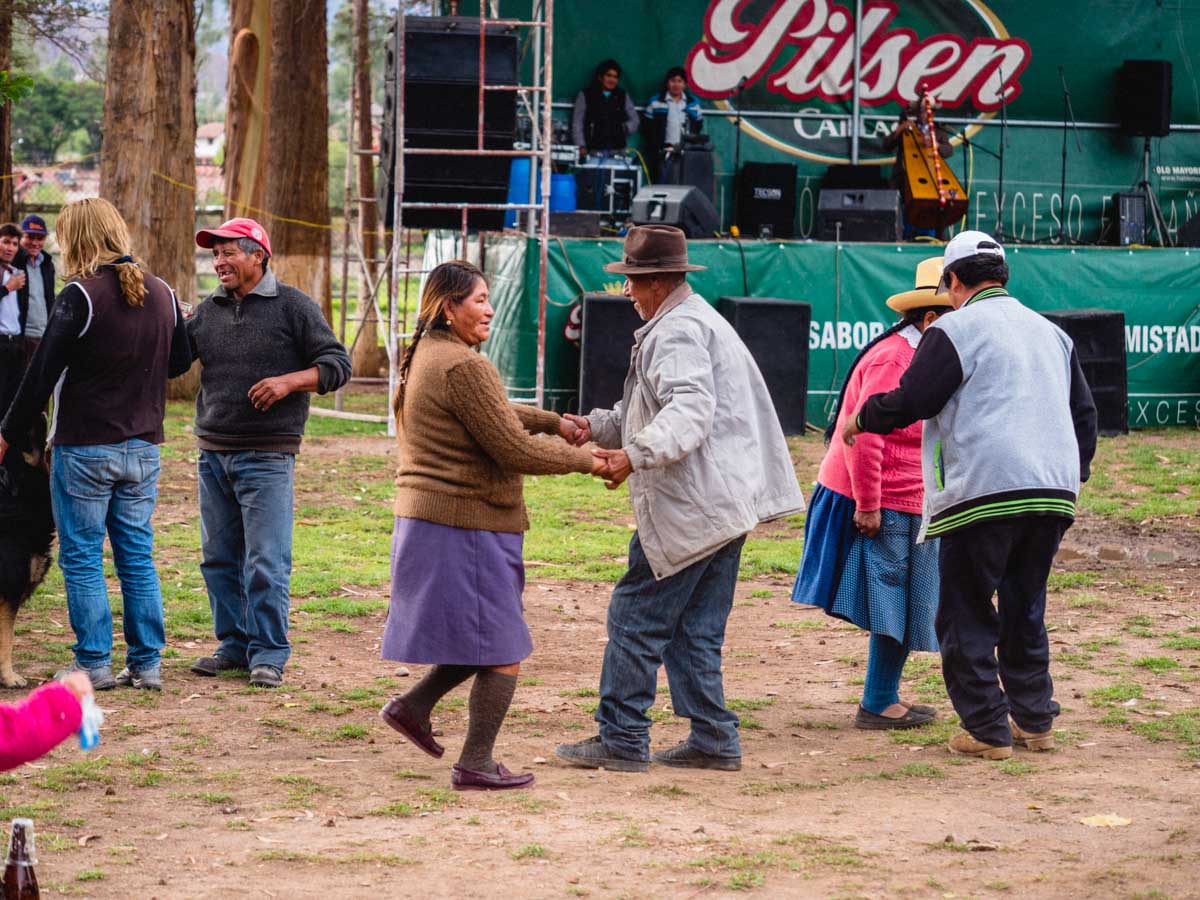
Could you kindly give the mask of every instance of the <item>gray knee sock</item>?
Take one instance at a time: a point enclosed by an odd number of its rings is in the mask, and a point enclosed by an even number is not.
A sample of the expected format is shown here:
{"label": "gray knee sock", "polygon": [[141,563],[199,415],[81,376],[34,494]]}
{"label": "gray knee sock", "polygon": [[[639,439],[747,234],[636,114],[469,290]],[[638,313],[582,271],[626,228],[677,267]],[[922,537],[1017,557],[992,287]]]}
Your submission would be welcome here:
{"label": "gray knee sock", "polygon": [[414,687],[400,698],[412,714],[422,721],[427,722],[434,707],[444,695],[480,670],[476,667],[456,665],[434,665]]}
{"label": "gray knee sock", "polygon": [[473,771],[494,773],[497,769],[492,753],[497,736],[505,718],[517,685],[517,677],[484,668],[476,677],[469,698],[469,724],[467,736],[458,763],[460,767]]}

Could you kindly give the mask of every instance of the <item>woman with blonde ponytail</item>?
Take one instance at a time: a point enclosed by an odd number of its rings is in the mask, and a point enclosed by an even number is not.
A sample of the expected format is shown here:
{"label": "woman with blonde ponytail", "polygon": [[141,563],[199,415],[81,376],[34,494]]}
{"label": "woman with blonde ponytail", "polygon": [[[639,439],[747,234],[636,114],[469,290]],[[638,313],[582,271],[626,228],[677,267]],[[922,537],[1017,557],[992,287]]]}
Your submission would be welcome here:
{"label": "woman with blonde ponytail", "polygon": [[[121,685],[161,690],[160,657],[164,633],[161,591],[152,556],[153,534],[150,521],[156,500],[167,380],[188,370],[192,354],[174,293],[163,280],[145,271],[133,256],[127,225],[109,201],[90,197],[65,205],[56,221],[55,230],[68,282],[56,298],[44,333],[22,385],[0,425],[0,461],[10,445],[26,443],[34,421],[54,393],[54,419],[51,425],[51,492],[70,619],[76,638],[72,671],[85,671],[97,691]],[[107,533],[122,591],[127,660],[125,669],[115,678],[111,671],[112,621],[103,570],[102,547]]]}
{"label": "woman with blonde ponytail", "polygon": [[401,363],[400,382],[394,400],[399,445],[392,558],[391,604],[382,647],[384,659],[432,666],[414,688],[385,705],[380,717],[425,752],[439,759],[445,751],[433,735],[430,717],[435,704],[450,690],[473,676],[467,737],[450,779],[455,790],[499,790],[526,787],[534,781],[532,773],[512,773],[491,757],[494,743],[513,697],[521,661],[532,652],[532,641],[523,617],[523,533],[529,526],[522,495],[524,474],[599,473],[603,464],[587,450],[573,446],[577,426],[552,412],[509,403],[496,368],[476,350],[489,335],[492,315],[487,283],[480,269],[465,261],[450,261],[431,270],[424,284],[414,337]]}

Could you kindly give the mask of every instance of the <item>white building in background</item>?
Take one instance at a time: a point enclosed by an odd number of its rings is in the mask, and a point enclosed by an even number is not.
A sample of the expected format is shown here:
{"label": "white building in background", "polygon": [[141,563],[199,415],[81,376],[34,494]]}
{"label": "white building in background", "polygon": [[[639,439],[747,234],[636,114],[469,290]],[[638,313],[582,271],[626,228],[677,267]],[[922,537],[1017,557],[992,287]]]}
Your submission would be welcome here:
{"label": "white building in background", "polygon": [[195,152],[197,165],[213,164],[224,143],[224,133],[225,127],[223,122],[210,122],[198,126],[196,133]]}

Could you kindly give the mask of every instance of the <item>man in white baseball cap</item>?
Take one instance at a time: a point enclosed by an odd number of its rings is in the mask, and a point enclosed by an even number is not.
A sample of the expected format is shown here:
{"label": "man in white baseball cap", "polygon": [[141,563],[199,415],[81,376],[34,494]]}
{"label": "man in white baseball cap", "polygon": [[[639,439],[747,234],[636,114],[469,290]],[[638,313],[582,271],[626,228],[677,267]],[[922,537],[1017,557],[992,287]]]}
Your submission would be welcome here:
{"label": "man in white baseball cap", "polygon": [[964,231],[946,244],[941,282],[957,313],[940,318],[927,328],[898,389],[869,397],[842,433],[847,444],[861,431],[884,434],[924,418],[922,452],[925,504],[921,537],[939,537],[940,590],[936,625],[947,691],[964,729],[948,743],[953,753],[991,759],[1010,758],[1014,743],[1035,751],[1054,748],[1053,721],[1059,711],[1049,671],[1049,645],[1043,621],[1048,574],[1062,536],[1072,522],[1081,482],[1087,480],[1096,443],[1098,415],[1069,336],[1007,293],[1009,271],[1002,246],[983,231]]}

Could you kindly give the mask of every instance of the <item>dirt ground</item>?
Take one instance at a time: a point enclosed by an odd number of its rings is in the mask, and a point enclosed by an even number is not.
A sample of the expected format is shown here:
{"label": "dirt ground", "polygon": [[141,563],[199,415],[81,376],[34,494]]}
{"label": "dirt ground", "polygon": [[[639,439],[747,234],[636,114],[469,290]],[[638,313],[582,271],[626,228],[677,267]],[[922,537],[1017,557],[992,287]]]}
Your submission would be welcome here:
{"label": "dirt ground", "polygon": [[[536,786],[517,794],[453,793],[447,777],[466,730],[465,690],[460,687],[434,716],[448,750],[445,761],[431,761],[377,719],[378,706],[421,674],[378,659],[383,612],[352,620],[355,631],[296,628],[298,643],[281,692],[255,691],[236,678],[199,679],[185,670],[192,656],[212,651],[213,642],[177,642],[160,698],[124,690],[101,695],[106,718],[101,747],[86,757],[70,745],[9,775],[0,788],[7,814],[31,812],[37,820],[43,893],[98,897],[717,897],[749,892],[772,897],[1200,897],[1200,651],[1194,648],[1200,627],[1200,517],[1127,525],[1085,516],[1069,534],[1048,611],[1061,716],[1057,722],[1060,750],[1042,755],[1021,751],[1003,764],[953,758],[943,747],[953,727],[934,654],[911,661],[902,692],[937,705],[942,725],[893,735],[858,731],[851,726],[866,661],[866,635],[789,601],[790,578],[764,578],[740,583],[726,645],[726,690],[743,719],[744,767],[734,774],[652,768],[648,775],[593,772],[558,765],[553,747],[591,735],[609,586],[539,579],[532,566],[525,610],[536,643],[496,753],[511,769],[535,771]],[[181,521],[196,515],[182,460],[165,463],[161,521]],[[686,723],[670,714],[664,692],[654,710],[653,745],[667,747],[686,736]],[[387,453],[386,438],[354,438],[355,453]],[[347,588],[346,597],[386,598],[385,585]],[[1128,824],[1094,828],[1081,821],[1094,816],[1119,816]]]}

